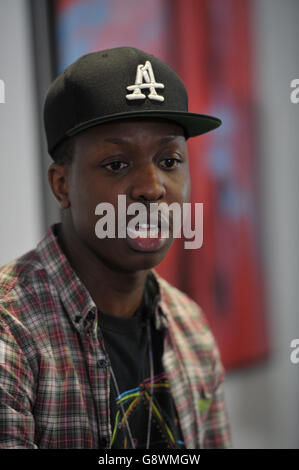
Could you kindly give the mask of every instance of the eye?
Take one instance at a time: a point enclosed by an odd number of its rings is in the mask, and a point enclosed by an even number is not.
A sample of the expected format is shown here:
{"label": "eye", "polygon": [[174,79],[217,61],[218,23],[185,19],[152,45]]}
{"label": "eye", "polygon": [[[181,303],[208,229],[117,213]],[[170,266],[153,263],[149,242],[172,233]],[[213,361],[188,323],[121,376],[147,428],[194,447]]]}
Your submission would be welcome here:
{"label": "eye", "polygon": [[[175,169],[179,167],[182,161],[177,158],[171,157],[169,157],[162,160],[161,161],[162,167],[172,170],[173,169]],[[164,164],[162,164],[163,163],[164,161]]]}
{"label": "eye", "polygon": [[108,169],[108,171],[116,173],[120,172],[122,170],[128,166],[129,165],[125,163],[120,161],[116,161],[103,165],[103,167]]}

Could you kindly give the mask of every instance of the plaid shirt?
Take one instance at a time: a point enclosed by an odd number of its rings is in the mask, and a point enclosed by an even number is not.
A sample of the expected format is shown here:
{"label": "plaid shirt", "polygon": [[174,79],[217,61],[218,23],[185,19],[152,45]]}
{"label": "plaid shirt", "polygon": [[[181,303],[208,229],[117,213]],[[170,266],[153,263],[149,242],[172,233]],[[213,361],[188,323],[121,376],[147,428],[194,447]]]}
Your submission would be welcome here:
{"label": "plaid shirt", "polygon": [[[56,239],[54,226],[52,226],[36,248],[1,268],[0,273],[0,448],[110,448],[111,432],[109,403],[110,385],[110,370],[102,336],[99,332],[97,308],[89,293],[72,268]],[[162,359],[178,414],[186,448],[231,448],[230,429],[223,391],[224,371],[216,344],[205,317],[197,304],[180,291],[170,285],[152,270],[160,290],[160,298],[155,310],[155,327],[159,329],[163,326],[167,328]]]}

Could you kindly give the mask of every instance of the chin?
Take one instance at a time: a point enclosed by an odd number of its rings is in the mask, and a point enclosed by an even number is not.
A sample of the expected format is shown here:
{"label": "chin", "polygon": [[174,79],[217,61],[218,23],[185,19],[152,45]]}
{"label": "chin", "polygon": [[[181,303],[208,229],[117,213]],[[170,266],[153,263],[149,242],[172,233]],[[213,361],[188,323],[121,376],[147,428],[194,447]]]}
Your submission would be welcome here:
{"label": "chin", "polygon": [[137,253],[137,256],[127,257],[125,266],[123,266],[123,269],[131,272],[136,271],[141,271],[148,270],[154,268],[160,264],[163,260],[165,258],[166,254],[150,252],[145,253]]}
{"label": "chin", "polygon": [[[145,252],[147,253],[139,252],[134,252],[121,257],[116,259],[106,259],[106,263],[113,269],[119,272],[133,272],[144,271],[149,270],[156,267],[162,262],[165,257],[167,253],[159,251],[160,252]],[[122,262],[120,264],[120,258]]]}
{"label": "chin", "polygon": [[159,249],[151,251],[141,251],[128,246],[127,244],[119,246],[106,246],[106,250],[104,250],[102,245],[99,251],[99,245],[95,246],[95,251],[102,262],[111,268],[118,271],[123,271],[134,272],[152,269],[161,263],[167,254],[172,244],[173,240],[169,240],[169,242]]}

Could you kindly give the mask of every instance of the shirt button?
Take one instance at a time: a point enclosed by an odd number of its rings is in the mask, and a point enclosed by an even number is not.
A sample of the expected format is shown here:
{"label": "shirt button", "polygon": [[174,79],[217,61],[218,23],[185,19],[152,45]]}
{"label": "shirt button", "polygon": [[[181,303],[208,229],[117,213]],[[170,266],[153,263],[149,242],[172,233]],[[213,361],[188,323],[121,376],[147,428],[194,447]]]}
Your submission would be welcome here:
{"label": "shirt button", "polygon": [[101,368],[107,368],[109,363],[107,363],[109,362],[103,359],[102,359],[98,361],[98,366]]}
{"label": "shirt button", "polygon": [[86,317],[86,319],[88,322],[92,322],[95,318],[95,315],[93,311],[89,311]]}

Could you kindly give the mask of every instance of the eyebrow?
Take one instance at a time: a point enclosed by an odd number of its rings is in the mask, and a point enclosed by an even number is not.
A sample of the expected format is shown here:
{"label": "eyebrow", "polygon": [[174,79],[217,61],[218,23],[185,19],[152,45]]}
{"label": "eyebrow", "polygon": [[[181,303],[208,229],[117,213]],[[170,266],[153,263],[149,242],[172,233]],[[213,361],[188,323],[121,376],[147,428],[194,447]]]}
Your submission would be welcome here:
{"label": "eyebrow", "polygon": [[[107,138],[103,140],[106,142],[108,142],[113,143],[119,145],[127,144],[129,140],[125,139],[116,137],[110,137],[112,138]],[[163,144],[166,143],[173,141],[175,138],[180,137],[176,135],[172,135],[170,136],[162,137],[159,142]]]}

